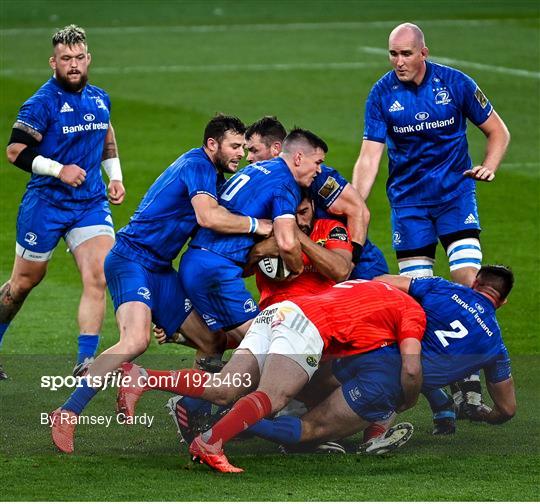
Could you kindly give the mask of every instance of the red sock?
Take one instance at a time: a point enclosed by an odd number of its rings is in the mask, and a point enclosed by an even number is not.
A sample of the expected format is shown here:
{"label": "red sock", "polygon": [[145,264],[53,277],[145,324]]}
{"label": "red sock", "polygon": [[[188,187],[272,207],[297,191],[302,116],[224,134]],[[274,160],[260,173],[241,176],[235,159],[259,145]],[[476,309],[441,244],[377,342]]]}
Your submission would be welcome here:
{"label": "red sock", "polygon": [[206,434],[210,434],[209,440],[205,440],[205,435],[203,435],[203,440],[211,445],[221,441],[221,446],[235,436],[271,413],[272,407],[270,399],[265,392],[255,391],[240,399],[227,414],[214,425]]}
{"label": "red sock", "polygon": [[145,389],[162,390],[192,397],[200,397],[203,393],[205,389],[205,384],[208,380],[209,373],[195,369],[187,369],[175,371],[162,371],[145,369],[148,377]]}
{"label": "red sock", "polygon": [[377,423],[372,423],[364,430],[363,435],[363,441],[364,443],[381,435],[385,433],[387,429],[385,426]]}

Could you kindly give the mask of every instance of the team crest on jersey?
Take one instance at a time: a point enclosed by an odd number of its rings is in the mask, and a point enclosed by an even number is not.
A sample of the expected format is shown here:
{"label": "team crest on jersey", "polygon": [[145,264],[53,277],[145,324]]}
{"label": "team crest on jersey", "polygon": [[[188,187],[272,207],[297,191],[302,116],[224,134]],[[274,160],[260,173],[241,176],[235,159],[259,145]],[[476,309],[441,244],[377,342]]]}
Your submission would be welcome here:
{"label": "team crest on jersey", "polygon": [[140,287],[137,292],[137,294],[143,297],[144,299],[149,300],[150,300],[151,296],[150,290],[148,288],[144,287]]}
{"label": "team crest on jersey", "polygon": [[322,187],[319,189],[318,194],[324,199],[328,198],[339,189],[339,183],[331,176],[329,176]]}
{"label": "team crest on jersey", "polygon": [[444,105],[445,105],[449,104],[452,100],[447,90],[444,89],[440,91],[435,95],[435,104]]}
{"label": "team crest on jersey", "polygon": [[474,95],[476,99],[479,103],[483,110],[484,109],[485,109],[488,103],[487,97],[485,96],[479,87],[477,87],[475,91]]}
{"label": "team crest on jersey", "polygon": [[401,236],[399,232],[394,232],[393,235],[393,244],[395,245],[399,245],[401,242]]}
{"label": "team crest on jersey", "polygon": [[254,300],[250,298],[251,299],[246,300],[243,307],[245,313],[248,313],[256,311],[257,307],[255,302]]}
{"label": "team crest on jersey", "polygon": [[31,232],[27,232],[24,239],[30,246],[33,246],[37,245],[37,236],[35,233]]}
{"label": "team crest on jersey", "polygon": [[192,304],[189,298],[185,298],[184,305],[184,309],[186,313],[190,311],[192,307]]}
{"label": "team crest on jersey", "polygon": [[355,387],[352,389],[348,391],[350,397],[353,402],[359,399],[362,395],[358,387]]}
{"label": "team crest on jersey", "polygon": [[101,109],[108,110],[105,104],[101,98],[97,98],[96,100],[96,104],[99,109]]}

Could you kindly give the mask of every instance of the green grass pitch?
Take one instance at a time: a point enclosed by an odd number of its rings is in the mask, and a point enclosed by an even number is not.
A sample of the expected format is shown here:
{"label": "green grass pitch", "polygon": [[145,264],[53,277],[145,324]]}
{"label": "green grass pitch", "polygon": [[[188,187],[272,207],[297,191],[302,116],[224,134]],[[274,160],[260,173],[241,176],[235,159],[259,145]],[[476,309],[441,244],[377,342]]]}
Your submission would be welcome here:
{"label": "green grass pitch", "polygon": [[[55,28],[74,22],[86,27],[93,60],[89,81],[108,90],[113,102],[112,120],[117,134],[128,194],[123,207],[112,209],[117,228],[125,224],[153,179],[181,153],[200,144],[204,124],[216,111],[234,113],[248,123],[265,114],[275,114],[289,127],[297,125],[315,130],[330,144],[328,162],[349,177],[361,142],[364,102],[371,85],[389,68],[385,56],[376,50],[384,49],[390,29],[400,21],[416,21],[424,30],[433,59],[444,58],[476,79],[512,132],[512,145],[494,183],[478,185],[484,256],[486,262],[501,262],[513,266],[517,282],[509,303],[498,315],[511,354],[517,390],[518,413],[510,423],[497,427],[460,422],[455,437],[433,438],[427,402],[402,416],[417,427],[412,440],[400,451],[386,457],[279,455],[275,446],[262,441],[232,442],[228,451],[233,462],[247,469],[244,475],[220,475],[190,463],[185,446],[181,447],[163,407],[168,394],[147,394],[139,410],[156,416],[153,426],[80,426],[76,439],[76,454],[67,457],[54,451],[47,427],[40,425],[40,413],[55,409],[68,395],[68,389],[52,392],[40,387],[41,374],[68,375],[76,352],[76,311],[81,283],[63,243],[58,246],[44,282],[34,291],[5,336],[0,359],[12,378],[0,384],[0,499],[5,500],[538,500],[539,283],[540,65],[539,7],[536,1],[319,1],[201,1],[163,2],[82,1],[78,2],[5,0],[0,3],[0,136],[6,143],[19,106],[48,78],[49,38]],[[16,215],[27,177],[1,157],[0,164],[0,282],[9,277],[14,253]],[[384,191],[386,164],[382,166],[369,204],[372,214],[370,237],[383,249],[394,273],[396,269],[391,249],[388,205]],[[139,361],[159,368],[189,366],[191,351],[153,345]],[[114,406],[114,393],[105,391],[90,404],[88,414],[109,414]],[[118,334],[110,308],[103,329],[102,349],[115,342]],[[474,126],[469,133],[472,160],[481,161],[485,142]],[[446,259],[440,253],[436,273],[447,275]]]}

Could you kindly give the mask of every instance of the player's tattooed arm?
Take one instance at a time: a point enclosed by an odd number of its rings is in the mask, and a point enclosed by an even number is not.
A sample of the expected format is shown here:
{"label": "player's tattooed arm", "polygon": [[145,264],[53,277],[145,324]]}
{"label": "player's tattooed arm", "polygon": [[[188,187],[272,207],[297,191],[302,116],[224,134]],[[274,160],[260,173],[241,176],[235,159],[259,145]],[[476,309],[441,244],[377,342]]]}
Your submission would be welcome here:
{"label": "player's tattooed arm", "polygon": [[109,123],[109,127],[105,136],[102,160],[120,157],[119,156],[116,139],[114,129],[111,123]]}
{"label": "player's tattooed arm", "polygon": [[17,120],[13,125],[12,133],[7,146],[6,153],[8,159],[10,163],[14,164],[21,152],[28,147],[33,147],[39,143],[43,138],[41,134],[31,127]]}
{"label": "player's tattooed arm", "polygon": [[33,128],[19,121],[16,121],[13,125],[13,129],[17,129],[22,131],[26,133],[32,137],[38,142],[41,142],[43,135]]}

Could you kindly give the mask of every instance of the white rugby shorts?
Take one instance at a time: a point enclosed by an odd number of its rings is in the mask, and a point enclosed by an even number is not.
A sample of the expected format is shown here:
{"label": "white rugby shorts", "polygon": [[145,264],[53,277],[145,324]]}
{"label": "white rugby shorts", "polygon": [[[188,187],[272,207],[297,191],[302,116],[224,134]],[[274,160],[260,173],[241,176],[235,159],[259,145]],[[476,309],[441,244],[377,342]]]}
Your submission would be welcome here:
{"label": "white rugby shorts", "polygon": [[289,301],[285,301],[270,306],[258,314],[238,348],[247,349],[255,356],[258,363],[261,374],[267,355],[272,354],[279,354],[290,358],[299,364],[306,372],[310,380],[318,367],[324,344],[318,330],[297,305]]}

